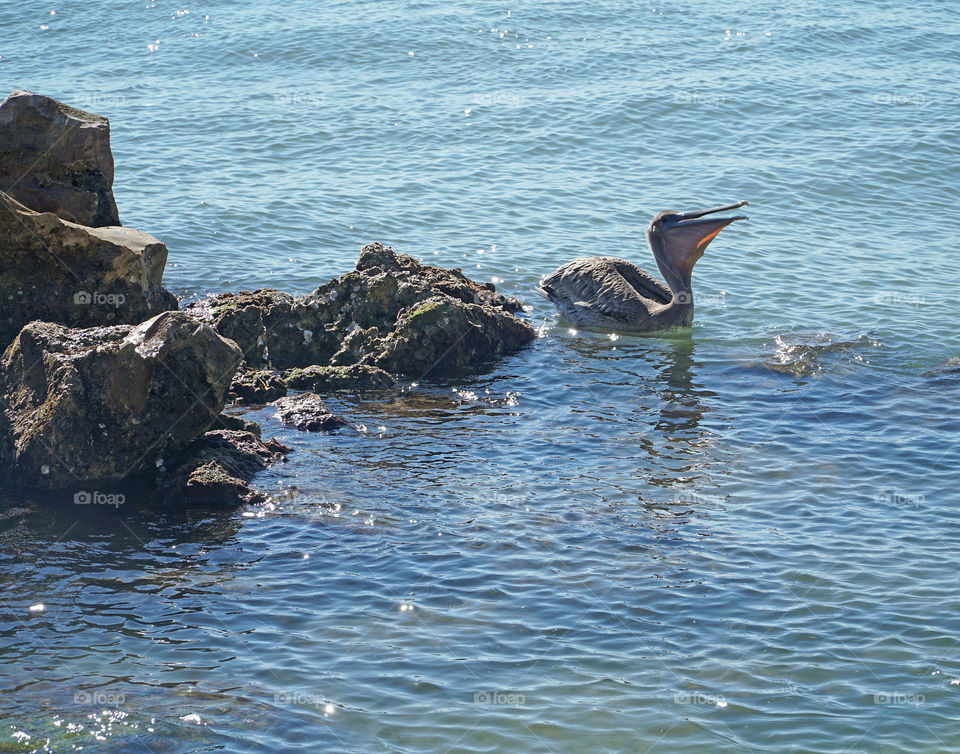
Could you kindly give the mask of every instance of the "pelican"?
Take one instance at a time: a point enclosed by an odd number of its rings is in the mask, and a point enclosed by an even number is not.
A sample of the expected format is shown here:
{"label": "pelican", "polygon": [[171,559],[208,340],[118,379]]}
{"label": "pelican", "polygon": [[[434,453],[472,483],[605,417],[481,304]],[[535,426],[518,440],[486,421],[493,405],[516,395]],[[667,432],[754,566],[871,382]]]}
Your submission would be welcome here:
{"label": "pelican", "polygon": [[741,201],[734,204],[687,212],[662,211],[655,216],[646,231],[648,244],[665,282],[656,279],[629,261],[612,257],[581,257],[569,262],[541,280],[537,292],[554,303],[562,318],[582,327],[610,329],[626,332],[639,332],[669,328],[674,326],[689,327],[693,322],[692,270],[708,245],[725,226],[746,216],[707,217],[744,206],[749,202]]}

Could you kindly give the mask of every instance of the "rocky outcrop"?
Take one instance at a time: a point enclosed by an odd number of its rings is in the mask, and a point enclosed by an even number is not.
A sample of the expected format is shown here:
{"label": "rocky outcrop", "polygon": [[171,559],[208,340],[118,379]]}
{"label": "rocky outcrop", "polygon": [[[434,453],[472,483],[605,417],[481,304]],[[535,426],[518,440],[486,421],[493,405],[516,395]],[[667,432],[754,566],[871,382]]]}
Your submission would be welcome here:
{"label": "rocky outcrop", "polygon": [[285,458],[290,449],[273,439],[264,443],[256,434],[245,431],[215,430],[207,432],[190,446],[176,466],[160,476],[160,489],[163,496],[173,502],[192,504],[229,504],[262,502],[267,498],[263,493],[250,487],[249,482],[256,473]]}
{"label": "rocky outcrop", "polygon": [[491,308],[446,297],[436,297],[403,311],[393,331],[375,345],[376,353],[367,360],[388,371],[423,378],[450,374],[475,368],[504,354],[514,352],[530,342],[533,336],[530,326],[516,318]]}
{"label": "rocky outcrop", "polygon": [[178,305],[175,297],[159,285],[168,253],[165,245],[146,233],[121,227],[91,228],[63,220],[53,214],[33,212],[0,190],[0,348],[5,347],[28,321],[41,320],[77,327],[139,323],[161,312],[176,309]]}
{"label": "rocky outcrop", "polygon": [[363,364],[356,364],[348,366],[313,366],[289,369],[283,373],[282,377],[288,387],[323,394],[340,391],[362,391],[391,389],[397,385],[396,379],[383,369]]}
{"label": "rocky outcrop", "polygon": [[0,419],[0,473],[7,483],[52,488],[67,487],[86,480],[115,480],[152,473],[174,459],[217,420],[223,408],[228,387],[242,356],[237,346],[183,312],[165,312],[141,324],[71,330],[55,323],[33,322],[24,327],[0,359],[0,392],[4,397],[4,410]]}
{"label": "rocky outcrop", "polygon": [[120,222],[113,194],[114,164],[110,146],[110,128],[107,118],[72,108],[49,97],[25,91],[13,91],[0,105],[0,187],[22,204],[36,211],[55,213],[64,220],[92,227],[119,226]]}
{"label": "rocky outcrop", "polygon": [[[523,307],[518,300],[498,294],[492,284],[477,284],[458,271],[432,267],[376,243],[363,248],[355,270],[320,286],[308,296],[297,298],[271,289],[216,296],[186,307],[223,335],[238,341],[250,366],[288,370],[299,367],[368,365],[415,377],[438,376],[479,368],[502,354],[512,352],[533,340],[536,334],[527,323],[513,315]],[[411,328],[421,323],[431,325],[430,337],[415,337]],[[426,316],[439,305],[438,317]]]}
{"label": "rocky outcrop", "polygon": [[264,404],[272,401],[287,394],[287,384],[283,378],[276,374],[267,370],[258,370],[242,369],[235,375],[230,387],[229,397],[237,403],[250,404]]}
{"label": "rocky outcrop", "polygon": [[318,395],[311,393],[303,393],[298,395],[281,398],[274,402],[277,409],[277,414],[281,422],[286,425],[302,431],[330,431],[346,426],[347,422],[342,418],[333,414],[324,404]]}
{"label": "rocky outcrop", "polygon": [[244,354],[245,363],[252,368],[283,368],[319,363],[326,363],[338,344],[335,335],[327,336],[323,329],[323,316],[315,308],[305,305],[303,300],[282,292],[269,289],[262,289],[252,292],[224,293],[187,305],[186,309],[199,319],[214,327],[218,332],[238,343]]}

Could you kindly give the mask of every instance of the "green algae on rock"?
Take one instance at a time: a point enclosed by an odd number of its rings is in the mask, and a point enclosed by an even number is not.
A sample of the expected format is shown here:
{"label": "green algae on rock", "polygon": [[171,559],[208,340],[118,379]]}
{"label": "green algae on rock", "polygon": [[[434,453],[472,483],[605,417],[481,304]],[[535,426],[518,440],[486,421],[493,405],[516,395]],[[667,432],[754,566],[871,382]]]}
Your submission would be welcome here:
{"label": "green algae on rock", "polygon": [[283,378],[275,373],[268,370],[262,370],[240,369],[234,377],[230,386],[229,397],[238,403],[251,404],[265,404],[285,395],[287,391],[287,384]]}
{"label": "green algae on rock", "polygon": [[470,368],[474,368],[503,354],[515,351],[527,344],[534,337],[530,326],[513,316],[506,316],[490,308],[450,298],[437,297],[401,313],[394,330],[381,341],[381,349],[370,361],[387,371],[419,378],[450,374]]}
{"label": "green algae on rock", "polygon": [[282,376],[287,386],[294,389],[307,390],[317,393],[325,393],[349,390],[377,390],[390,389],[396,386],[397,382],[395,378],[383,369],[365,364],[354,364],[346,366],[311,366],[286,370]]}

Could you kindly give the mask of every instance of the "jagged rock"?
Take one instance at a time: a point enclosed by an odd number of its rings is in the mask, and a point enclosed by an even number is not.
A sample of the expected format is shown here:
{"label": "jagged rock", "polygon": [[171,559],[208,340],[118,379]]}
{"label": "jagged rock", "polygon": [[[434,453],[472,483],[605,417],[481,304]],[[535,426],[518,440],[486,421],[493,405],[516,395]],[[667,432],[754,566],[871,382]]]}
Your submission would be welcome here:
{"label": "jagged rock", "polygon": [[382,350],[366,360],[388,371],[417,378],[432,377],[453,374],[477,367],[505,353],[516,351],[536,337],[529,325],[513,316],[488,306],[482,306],[447,297],[437,297],[410,308],[402,313],[394,330],[382,340]]}
{"label": "jagged rock", "polygon": [[0,390],[5,402],[0,422],[0,474],[10,484],[57,488],[88,480],[117,480],[152,472],[174,457],[215,422],[223,409],[228,387],[242,356],[237,346],[183,312],[165,312],[135,327],[127,325],[73,330],[54,323],[36,322],[26,325],[0,359]]}
{"label": "jagged rock", "polygon": [[112,190],[114,164],[110,146],[110,128],[107,118],[73,108],[49,97],[26,91],[14,91],[0,103],[0,184],[15,200],[36,211],[54,213],[65,220],[87,226],[119,226],[120,222]]}
{"label": "jagged rock", "polygon": [[335,415],[327,409],[320,397],[312,393],[303,393],[298,395],[281,398],[274,402],[277,409],[277,414],[281,422],[296,429],[306,431],[332,431],[348,424],[343,418]]}
{"label": "jagged rock", "polygon": [[523,311],[523,305],[518,299],[497,293],[494,283],[480,284],[466,277],[460,269],[440,268],[423,264],[411,256],[397,253],[379,243],[373,243],[364,247],[356,265],[356,271],[376,275],[381,271],[389,273],[393,277],[433,295],[440,293],[464,302],[487,306],[513,313]]}
{"label": "jagged rock", "polygon": [[243,419],[243,418],[232,414],[221,413],[210,429],[217,429],[236,430],[249,432],[259,437],[261,436],[262,432],[260,425],[255,421]]}
{"label": "jagged rock", "polygon": [[[459,271],[428,266],[376,243],[363,248],[355,270],[320,286],[310,295],[299,298],[268,289],[236,294],[223,294],[187,307],[223,335],[236,340],[244,350],[249,365],[288,369],[313,365],[328,366],[411,364],[412,357],[404,356],[403,345],[414,347],[430,361],[424,365],[435,375],[471,368],[534,340],[534,330],[512,314],[523,308],[518,300],[498,294],[493,285],[473,282]],[[446,321],[434,326],[434,336],[430,342],[409,333],[410,321],[400,319],[427,301],[448,301]],[[441,351],[430,351],[430,343],[452,345],[468,334],[468,345],[451,349],[451,364],[442,363],[447,358]],[[404,326],[403,344],[390,344],[398,327]],[[458,328],[445,339],[436,330]],[[423,370],[410,369],[406,373],[420,375]]]}
{"label": "jagged rock", "polygon": [[122,227],[91,228],[63,220],[53,214],[33,212],[0,190],[0,348],[5,347],[26,323],[37,319],[77,327],[139,323],[161,312],[178,309],[176,298],[159,285],[168,253],[163,243],[145,233]]}
{"label": "jagged rock", "polygon": [[349,366],[312,366],[287,370],[282,375],[287,386],[294,389],[307,390],[316,393],[325,393],[350,390],[372,390],[389,389],[396,386],[396,379],[384,370],[366,364],[356,364]]}
{"label": "jagged rock", "polygon": [[326,335],[317,309],[288,294],[270,289],[261,289],[253,292],[224,293],[187,305],[185,309],[213,327],[222,335],[236,341],[243,351],[246,364],[253,368],[273,367],[279,369],[316,363],[326,363],[339,346],[336,334]]}
{"label": "jagged rock", "polygon": [[178,503],[205,504],[229,504],[261,502],[267,498],[260,492],[251,488],[249,482],[256,473],[285,458],[290,449],[273,439],[265,442],[253,433],[244,431],[214,430],[204,434],[189,447],[175,467],[160,477],[160,488],[164,497]]}
{"label": "jagged rock", "polygon": [[240,403],[253,404],[264,404],[272,401],[287,394],[287,384],[283,378],[272,372],[265,370],[254,370],[242,369],[235,375],[229,391],[229,397]]}

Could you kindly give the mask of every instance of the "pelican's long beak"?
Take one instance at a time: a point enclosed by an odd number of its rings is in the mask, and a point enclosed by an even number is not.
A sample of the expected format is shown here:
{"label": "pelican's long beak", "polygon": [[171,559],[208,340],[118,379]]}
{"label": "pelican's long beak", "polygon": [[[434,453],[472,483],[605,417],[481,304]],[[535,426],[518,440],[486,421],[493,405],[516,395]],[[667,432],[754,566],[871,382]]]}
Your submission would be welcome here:
{"label": "pelican's long beak", "polygon": [[[747,201],[743,200],[733,204],[720,206],[708,209],[679,213],[677,224],[684,226],[698,224],[697,222],[691,222],[708,215],[740,208],[749,205]],[[741,215],[730,218],[723,218],[730,221],[747,219],[746,216]],[[701,222],[716,222],[716,220],[709,219]]]}

